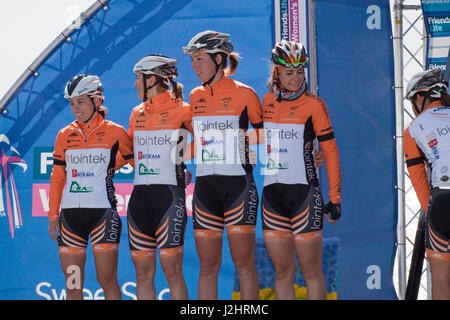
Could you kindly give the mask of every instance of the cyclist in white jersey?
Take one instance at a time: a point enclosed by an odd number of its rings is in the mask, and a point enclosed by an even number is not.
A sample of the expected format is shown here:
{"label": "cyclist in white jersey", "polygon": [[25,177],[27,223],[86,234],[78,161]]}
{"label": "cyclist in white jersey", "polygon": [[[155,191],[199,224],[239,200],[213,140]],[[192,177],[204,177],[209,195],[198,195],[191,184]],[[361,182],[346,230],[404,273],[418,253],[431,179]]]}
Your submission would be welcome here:
{"label": "cyclist in white jersey", "polygon": [[[450,97],[447,92],[448,84],[444,79],[442,69],[436,68],[416,74],[407,85],[406,97],[411,103],[416,117],[405,131],[404,138],[404,149],[407,168],[414,188],[422,208],[426,214],[425,219],[426,223],[425,244],[426,251],[431,270],[432,284],[432,298],[450,300],[450,294]],[[430,178],[427,177],[426,166],[430,171]]]}

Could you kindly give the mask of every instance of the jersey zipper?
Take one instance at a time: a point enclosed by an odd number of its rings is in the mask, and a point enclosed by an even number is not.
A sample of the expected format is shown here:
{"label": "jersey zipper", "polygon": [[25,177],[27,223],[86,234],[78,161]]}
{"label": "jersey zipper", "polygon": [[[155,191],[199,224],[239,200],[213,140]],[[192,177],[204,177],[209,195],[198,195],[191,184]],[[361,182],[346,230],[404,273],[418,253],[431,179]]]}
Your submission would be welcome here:
{"label": "jersey zipper", "polygon": [[[214,99],[213,90],[212,86],[209,86],[210,90],[211,101],[210,104],[210,119],[212,119],[214,111]],[[212,165],[212,174],[216,175],[216,164],[215,161]]]}
{"label": "jersey zipper", "polygon": [[[79,132],[80,132],[84,139],[84,147],[86,147],[88,143],[89,138],[93,132],[103,125],[103,122],[89,132],[87,136],[85,136],[81,128],[82,127],[78,128]],[[83,194],[79,194],[78,197],[78,208],[81,208],[81,195]],[[83,167],[82,170],[84,171],[87,169]]]}

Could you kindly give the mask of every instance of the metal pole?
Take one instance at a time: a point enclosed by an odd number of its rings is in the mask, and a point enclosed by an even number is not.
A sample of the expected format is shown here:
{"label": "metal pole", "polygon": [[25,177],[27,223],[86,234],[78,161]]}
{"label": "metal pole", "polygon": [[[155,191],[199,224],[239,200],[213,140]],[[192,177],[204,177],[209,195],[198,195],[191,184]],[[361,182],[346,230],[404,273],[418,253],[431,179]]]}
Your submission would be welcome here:
{"label": "metal pole", "polygon": [[405,181],[403,143],[404,124],[403,107],[403,18],[403,10],[402,6],[403,0],[395,0],[394,9],[394,39],[393,37],[394,51],[395,83],[394,87],[395,93],[396,115],[396,136],[394,137],[396,141],[397,167],[397,186],[396,186],[398,197],[398,215],[397,236],[398,278],[399,298],[404,301],[406,289],[406,253],[405,214]]}
{"label": "metal pole", "polygon": [[311,92],[317,95],[318,89],[317,82],[316,47],[316,32],[315,23],[316,19],[315,12],[316,0],[310,0],[308,9],[309,13],[308,15],[309,17],[308,25],[309,23],[309,53],[310,65],[309,63],[310,71],[310,79],[309,83]]}

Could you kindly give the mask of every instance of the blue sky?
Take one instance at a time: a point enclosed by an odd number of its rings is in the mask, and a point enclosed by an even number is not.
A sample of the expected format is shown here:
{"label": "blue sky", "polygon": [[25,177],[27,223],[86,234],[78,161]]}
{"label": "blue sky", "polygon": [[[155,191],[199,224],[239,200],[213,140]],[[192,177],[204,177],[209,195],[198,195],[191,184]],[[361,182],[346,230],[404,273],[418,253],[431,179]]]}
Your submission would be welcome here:
{"label": "blue sky", "polygon": [[8,1],[2,0],[0,3],[0,49],[0,97],[3,97],[6,92],[25,70],[52,41],[83,11],[87,9],[96,0],[20,0]]}

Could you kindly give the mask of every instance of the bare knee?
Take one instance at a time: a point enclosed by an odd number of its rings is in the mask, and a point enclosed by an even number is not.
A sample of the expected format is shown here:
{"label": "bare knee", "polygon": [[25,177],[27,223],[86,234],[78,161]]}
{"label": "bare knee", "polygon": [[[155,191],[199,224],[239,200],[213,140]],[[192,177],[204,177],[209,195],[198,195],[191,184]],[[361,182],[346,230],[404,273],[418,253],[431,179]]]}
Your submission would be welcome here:
{"label": "bare knee", "polygon": [[274,265],[275,271],[275,275],[276,279],[281,279],[292,278],[294,277],[295,267],[293,264],[287,264],[277,263],[275,264]]}

